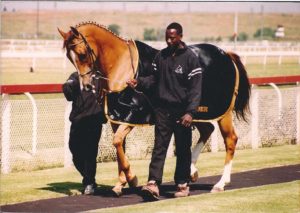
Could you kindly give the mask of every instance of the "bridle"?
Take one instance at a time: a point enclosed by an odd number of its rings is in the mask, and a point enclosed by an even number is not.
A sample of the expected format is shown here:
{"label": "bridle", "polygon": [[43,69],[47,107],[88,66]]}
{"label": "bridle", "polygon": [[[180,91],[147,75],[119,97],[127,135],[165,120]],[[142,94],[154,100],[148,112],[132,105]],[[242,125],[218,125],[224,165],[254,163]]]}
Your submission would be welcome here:
{"label": "bridle", "polygon": [[85,73],[79,75],[82,77],[84,77],[84,76],[92,73],[93,74],[99,74],[103,76],[103,74],[98,66],[97,61],[98,60],[96,55],[93,50],[90,46],[85,37],[81,33],[77,31],[79,36],[80,36],[80,41],[76,43],[68,45],[67,51],[68,49],[67,56],[71,61],[74,65],[75,62],[71,59],[70,54],[70,49],[82,43],[84,43],[85,46],[87,51],[87,58],[88,56],[91,62],[92,62],[92,66],[90,70]]}
{"label": "bridle", "polygon": [[[81,40],[78,42],[73,44],[69,44],[67,50],[67,56],[74,65],[76,64],[75,63],[70,56],[70,49],[82,43],[84,43],[85,46],[87,51],[87,54],[89,58],[92,62],[92,68],[88,71],[82,74],[79,73],[79,70],[77,70],[79,74],[82,78],[83,77],[86,75],[92,74],[91,77],[93,82],[93,79],[97,79],[95,80],[102,79],[108,81],[110,81],[117,84],[123,84],[125,83],[117,80],[113,80],[106,77],[105,76],[98,65],[97,61],[98,59],[92,48],[90,46],[85,37],[81,33],[76,30],[76,33],[73,32],[73,28],[75,31],[75,28],[71,27],[73,35],[77,37],[80,37]],[[134,74],[133,58],[131,49],[129,43],[128,39],[127,42],[126,42],[129,49],[130,56],[131,62],[131,66]],[[92,90],[95,94],[95,87],[92,83]],[[78,36],[77,34],[78,32]],[[75,65],[76,68],[77,69],[77,68]]]}

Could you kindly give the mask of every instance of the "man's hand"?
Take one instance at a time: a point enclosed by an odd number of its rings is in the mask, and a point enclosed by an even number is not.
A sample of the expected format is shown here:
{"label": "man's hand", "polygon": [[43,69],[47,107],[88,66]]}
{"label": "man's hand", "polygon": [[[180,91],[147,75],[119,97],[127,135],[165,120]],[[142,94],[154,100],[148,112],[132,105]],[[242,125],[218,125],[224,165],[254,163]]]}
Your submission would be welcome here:
{"label": "man's hand", "polygon": [[186,113],[186,114],[182,116],[179,122],[184,126],[186,127],[190,127],[192,123],[192,119],[193,119],[191,115],[188,113]]}
{"label": "man's hand", "polygon": [[135,79],[130,79],[126,81],[127,85],[131,87],[131,88],[135,88],[137,85],[137,80]]}

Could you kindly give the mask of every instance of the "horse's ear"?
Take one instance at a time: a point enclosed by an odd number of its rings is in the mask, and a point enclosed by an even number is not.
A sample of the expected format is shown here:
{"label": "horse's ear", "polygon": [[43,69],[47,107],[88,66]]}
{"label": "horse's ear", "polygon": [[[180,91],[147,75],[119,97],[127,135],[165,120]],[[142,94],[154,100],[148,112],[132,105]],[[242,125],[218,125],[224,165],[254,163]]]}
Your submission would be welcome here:
{"label": "horse's ear", "polygon": [[67,33],[64,32],[58,28],[57,28],[60,34],[64,39],[65,41],[67,37]]}
{"label": "horse's ear", "polygon": [[72,27],[70,27],[73,34],[77,37],[79,36],[79,33],[77,29],[71,26]]}

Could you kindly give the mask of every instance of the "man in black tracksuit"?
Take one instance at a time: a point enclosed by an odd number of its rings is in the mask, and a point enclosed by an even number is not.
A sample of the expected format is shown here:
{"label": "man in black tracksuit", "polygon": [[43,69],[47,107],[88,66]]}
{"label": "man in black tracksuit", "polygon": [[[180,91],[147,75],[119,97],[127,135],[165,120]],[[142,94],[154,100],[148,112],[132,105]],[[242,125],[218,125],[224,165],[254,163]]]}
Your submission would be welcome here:
{"label": "man in black tracksuit", "polygon": [[[71,124],[69,139],[69,147],[72,154],[72,159],[76,168],[83,178],[82,183],[84,187],[84,194],[89,195],[93,195],[96,187],[95,174],[96,176],[96,159],[98,152],[98,146],[101,135],[102,127],[102,123],[106,122],[103,111],[103,108],[97,99],[97,93],[94,94],[92,91],[81,90],[80,87],[78,72],[73,72],[65,84],[63,84],[63,92],[67,100],[72,102],[72,110],[69,117]],[[95,82],[95,91],[99,91],[99,82]]]}
{"label": "man in black tracksuit", "polygon": [[173,196],[178,197],[189,196],[189,188],[190,174],[192,134],[191,128],[192,118],[199,105],[201,97],[202,71],[196,55],[181,41],[182,35],[182,28],[180,24],[176,23],[172,23],[167,27],[166,34],[166,40],[168,47],[159,52],[155,58],[153,64],[153,75],[146,77],[139,77],[137,80],[133,79],[127,82],[129,86],[142,90],[155,89],[157,98],[154,102],[155,110],[155,142],[150,165],[148,181],[147,185],[142,188],[142,195],[145,200],[157,200],[159,196],[159,191],[158,186],[162,183],[163,170],[167,151],[173,132],[175,137],[176,153],[177,158],[174,178],[177,186],[177,191]]}

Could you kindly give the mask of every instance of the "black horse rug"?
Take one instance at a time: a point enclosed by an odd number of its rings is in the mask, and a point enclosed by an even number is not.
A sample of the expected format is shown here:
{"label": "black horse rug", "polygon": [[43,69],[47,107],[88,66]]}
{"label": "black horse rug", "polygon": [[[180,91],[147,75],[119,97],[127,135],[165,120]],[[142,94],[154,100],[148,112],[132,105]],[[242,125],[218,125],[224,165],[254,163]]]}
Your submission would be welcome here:
{"label": "black horse rug", "polygon": [[[214,120],[218,120],[233,108],[239,85],[239,76],[234,64],[228,55],[222,50],[212,45],[206,44],[198,44],[198,45],[189,46],[198,56],[200,64],[203,69],[202,97],[199,105],[197,115],[193,117],[195,122],[210,122]],[[127,87],[126,89],[120,92],[110,93],[106,95],[105,111],[108,119],[114,123],[125,123],[129,125],[144,125],[153,124],[154,120],[153,112],[153,108],[151,104],[151,99],[144,94],[131,88]]]}

